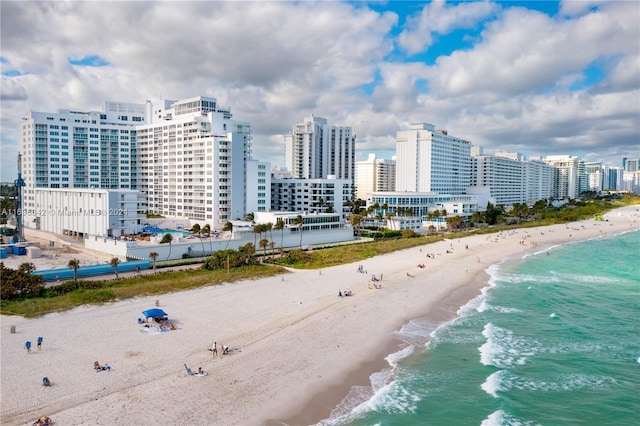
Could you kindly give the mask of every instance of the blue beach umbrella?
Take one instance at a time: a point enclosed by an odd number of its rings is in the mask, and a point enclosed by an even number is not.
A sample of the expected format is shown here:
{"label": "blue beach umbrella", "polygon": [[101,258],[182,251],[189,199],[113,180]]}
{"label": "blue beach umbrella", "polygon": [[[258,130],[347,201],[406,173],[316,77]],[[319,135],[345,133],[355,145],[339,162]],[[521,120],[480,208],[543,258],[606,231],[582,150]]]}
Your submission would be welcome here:
{"label": "blue beach umbrella", "polygon": [[153,309],[149,309],[142,312],[146,319],[147,318],[152,318],[165,317],[169,315],[162,310],[163,309],[154,308]]}

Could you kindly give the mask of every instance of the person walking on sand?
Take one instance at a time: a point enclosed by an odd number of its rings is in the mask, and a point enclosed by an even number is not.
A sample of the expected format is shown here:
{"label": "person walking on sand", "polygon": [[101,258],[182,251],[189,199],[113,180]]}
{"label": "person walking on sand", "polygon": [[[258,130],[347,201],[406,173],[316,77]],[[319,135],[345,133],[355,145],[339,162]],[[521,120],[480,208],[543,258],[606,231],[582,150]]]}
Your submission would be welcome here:
{"label": "person walking on sand", "polygon": [[214,341],[214,343],[212,347],[212,356],[217,356],[218,353],[217,348],[217,342]]}
{"label": "person walking on sand", "polygon": [[26,341],[25,346],[26,351],[27,349],[27,353],[30,353],[31,351],[31,343],[30,341]]}
{"label": "person walking on sand", "polygon": [[42,348],[43,337],[38,337],[37,340],[37,347],[40,351]]}

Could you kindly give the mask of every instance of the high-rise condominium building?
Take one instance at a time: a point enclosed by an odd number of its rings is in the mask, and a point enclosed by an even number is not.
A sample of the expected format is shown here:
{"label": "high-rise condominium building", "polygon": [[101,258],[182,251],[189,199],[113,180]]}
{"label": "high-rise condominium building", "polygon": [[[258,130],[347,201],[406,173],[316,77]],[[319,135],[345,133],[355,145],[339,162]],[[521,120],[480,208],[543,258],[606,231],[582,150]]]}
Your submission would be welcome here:
{"label": "high-rise condominium building", "polygon": [[230,220],[244,217],[247,203],[246,196],[247,177],[246,162],[250,156],[251,142],[251,127],[248,123],[233,120],[229,108],[220,106],[215,98],[200,96],[175,102],[147,103],[150,123],[136,126],[139,158],[139,189],[147,194],[149,211],[168,216],[186,218],[205,222],[216,228]]}
{"label": "high-rise condominium building", "polygon": [[631,191],[636,193],[640,193],[640,159],[636,158],[624,158],[623,163],[624,167],[623,176],[622,188],[626,190]]}
{"label": "high-rise condominium building", "polygon": [[555,167],[555,173],[553,185],[553,189],[554,197],[559,199],[566,198],[576,198],[580,197],[582,193],[588,190],[588,184],[584,161],[577,157],[569,155],[554,155],[544,157],[544,162]]}
{"label": "high-rise condominium building", "polygon": [[[137,161],[135,125],[146,122],[145,104],[105,102],[101,111],[85,111],[60,109],[56,112],[45,112],[31,111],[23,118],[19,128],[19,148],[21,155],[22,174],[26,184],[23,190],[22,204],[24,217],[22,223],[27,227],[37,228],[43,215],[52,210],[47,206],[42,206],[37,199],[36,190],[40,188],[63,189],[68,188],[107,189],[120,190],[137,188]],[[55,209],[64,206],[51,206]]]}
{"label": "high-rise condominium building", "polygon": [[602,162],[592,162],[590,163],[585,163],[585,171],[587,178],[587,183],[588,191],[600,192],[603,188],[604,176],[604,170]]}
{"label": "high-rise condominium building", "polygon": [[396,137],[396,191],[417,192],[436,192],[442,194],[463,194],[470,185],[471,177],[471,142],[450,135],[444,130],[436,129],[434,125],[425,123],[412,124],[409,130],[398,131]]}
{"label": "high-rise condominium building", "polygon": [[291,133],[285,136],[285,165],[291,172],[294,178],[323,179],[333,176],[338,179],[349,179],[353,185],[355,168],[355,138],[350,127],[330,126],[326,119],[312,116],[305,118],[303,122],[294,124]]}
{"label": "high-rise condominium building", "polygon": [[516,203],[532,203],[541,199],[547,199],[552,196],[552,184],[554,173],[554,167],[538,161],[530,161],[523,154],[499,151],[494,155],[483,154],[482,147],[472,147],[472,164],[471,187],[487,187],[491,198],[495,200],[496,204],[505,205],[512,205]]}
{"label": "high-rise condominium building", "polygon": [[356,176],[356,197],[363,200],[367,200],[367,194],[374,192],[386,192],[395,191],[396,160],[392,160],[376,158],[376,154],[370,153],[367,160],[357,162],[356,167],[357,171]]}
{"label": "high-rise condominium building", "polygon": [[[24,118],[20,128],[20,148],[23,174],[26,184],[23,193],[23,207],[27,212],[36,211],[35,188],[129,189],[142,191],[148,201],[139,208],[154,213],[208,223],[213,227],[219,227],[229,220],[245,217],[247,205],[247,161],[251,154],[251,127],[248,123],[233,120],[229,108],[220,106],[214,98],[200,96],[175,102],[167,100],[142,104],[105,102],[101,111],[60,110],[56,113],[38,112],[32,111]],[[34,218],[25,217],[24,224],[29,227]],[[264,190],[260,194],[268,192],[269,185],[265,176]],[[265,195],[264,205],[268,206],[269,202]],[[255,201],[259,202],[257,189]]]}

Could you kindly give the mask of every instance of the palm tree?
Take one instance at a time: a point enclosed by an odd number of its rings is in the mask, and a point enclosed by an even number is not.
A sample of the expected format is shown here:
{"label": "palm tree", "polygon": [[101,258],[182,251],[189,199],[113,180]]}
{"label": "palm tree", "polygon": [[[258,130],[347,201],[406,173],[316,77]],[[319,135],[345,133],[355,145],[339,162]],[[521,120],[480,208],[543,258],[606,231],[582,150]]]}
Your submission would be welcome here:
{"label": "palm tree", "polygon": [[254,247],[257,247],[257,235],[259,234],[261,235],[263,231],[263,225],[261,224],[257,224],[259,225],[254,225],[253,229],[254,237]]}
{"label": "palm tree", "polygon": [[358,228],[359,226],[362,222],[362,216],[358,214],[351,214],[348,218],[352,225],[355,229],[357,237],[358,235],[359,237],[359,232]]}
{"label": "palm tree", "polygon": [[36,265],[30,262],[26,262],[21,264],[20,265],[18,269],[21,272],[28,274],[30,274],[36,270]]}
{"label": "palm tree", "polygon": [[75,259],[70,259],[68,263],[68,267],[72,269],[74,274],[74,281],[77,281],[77,272],[80,266],[80,262],[79,260],[74,258]]}
{"label": "palm tree", "polygon": [[275,230],[280,230],[281,232],[281,242],[280,247],[284,246],[283,245],[283,239],[285,224],[283,219],[282,218],[278,218],[274,227]]}
{"label": "palm tree", "polygon": [[157,252],[154,251],[149,253],[149,259],[150,257],[152,259],[153,267],[154,272],[156,269],[156,260],[159,255]]}
{"label": "palm tree", "polygon": [[264,226],[265,231],[265,235],[266,237],[266,232],[269,232],[270,236],[269,239],[272,240],[273,240],[272,233],[273,225],[274,227],[273,223],[269,222],[267,222]]}
{"label": "palm tree", "polygon": [[297,215],[293,222],[296,226],[297,225],[300,235],[300,247],[302,247],[302,229],[304,222],[302,215]]}
{"label": "palm tree", "polygon": [[[120,260],[116,257],[115,257],[110,260],[110,264],[114,269],[116,278],[118,278],[118,266],[120,262]],[[167,235],[169,235],[168,233]]]}
{"label": "palm tree", "polygon": [[266,247],[268,246],[269,242],[270,241],[265,238],[263,238],[259,241],[259,245],[261,249],[262,247],[265,257],[266,255]]}
{"label": "palm tree", "polygon": [[165,233],[161,241],[160,240],[160,244],[164,244],[168,243],[170,247],[169,251],[169,255],[167,257],[168,260],[171,254],[171,246],[173,239],[173,237],[171,233]]}
{"label": "palm tree", "polygon": [[272,255],[273,255],[273,251],[275,244],[273,241],[270,241],[269,244],[268,244]]}
{"label": "palm tree", "polygon": [[[211,231],[211,227],[209,224],[205,224],[202,228],[201,232],[204,233],[206,233],[209,240],[210,246],[210,251],[213,252],[212,246],[211,235],[210,236]],[[204,247],[203,250],[204,252]]]}
{"label": "palm tree", "polygon": [[226,245],[225,250],[228,249],[228,246],[233,234],[233,224],[229,221],[227,222],[226,222],[223,228],[223,231],[229,232],[229,238]]}

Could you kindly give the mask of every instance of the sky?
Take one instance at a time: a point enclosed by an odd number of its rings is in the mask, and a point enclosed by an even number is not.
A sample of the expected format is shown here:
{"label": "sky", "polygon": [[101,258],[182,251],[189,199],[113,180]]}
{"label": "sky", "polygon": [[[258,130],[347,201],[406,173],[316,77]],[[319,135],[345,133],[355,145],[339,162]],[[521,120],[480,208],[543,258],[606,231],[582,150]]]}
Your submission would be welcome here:
{"label": "sky", "polygon": [[565,154],[620,167],[623,157],[640,158],[640,1],[567,1],[449,2],[271,1],[251,2],[187,1],[43,2],[0,0],[0,181],[12,181],[17,177],[18,125],[29,110],[54,112],[60,109],[99,111],[104,101],[143,103],[150,99],[182,99],[200,95],[216,97],[219,104],[229,107],[235,119],[250,122],[253,130],[253,158],[284,167],[284,137],[295,123],[313,115],[327,119],[330,125],[351,126],[356,136],[356,160],[363,160],[372,152],[385,159],[395,155],[395,134],[413,123],[426,122],[484,148],[486,154],[501,150],[535,156]]}

